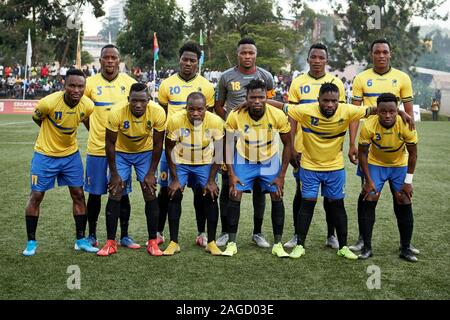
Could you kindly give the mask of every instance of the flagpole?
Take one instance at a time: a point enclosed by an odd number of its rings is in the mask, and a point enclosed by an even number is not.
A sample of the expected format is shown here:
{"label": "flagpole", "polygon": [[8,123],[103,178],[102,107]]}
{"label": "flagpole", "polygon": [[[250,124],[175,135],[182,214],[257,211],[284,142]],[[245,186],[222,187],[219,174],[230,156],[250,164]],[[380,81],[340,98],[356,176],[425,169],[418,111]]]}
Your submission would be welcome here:
{"label": "flagpole", "polygon": [[201,75],[201,70],[204,58],[203,46],[203,42],[202,29],[200,31],[200,35],[199,42],[201,49],[201,57],[199,63],[199,75]]}
{"label": "flagpole", "polygon": [[155,103],[156,99],[156,61],[154,58],[153,67],[153,94],[152,92],[153,96],[153,100]]}
{"label": "flagpole", "polygon": [[30,29],[28,29],[27,49],[25,66],[25,70],[23,88],[23,100],[25,100],[26,92],[26,87],[28,80],[28,66],[29,64],[31,68],[31,61],[32,51],[31,40]]}

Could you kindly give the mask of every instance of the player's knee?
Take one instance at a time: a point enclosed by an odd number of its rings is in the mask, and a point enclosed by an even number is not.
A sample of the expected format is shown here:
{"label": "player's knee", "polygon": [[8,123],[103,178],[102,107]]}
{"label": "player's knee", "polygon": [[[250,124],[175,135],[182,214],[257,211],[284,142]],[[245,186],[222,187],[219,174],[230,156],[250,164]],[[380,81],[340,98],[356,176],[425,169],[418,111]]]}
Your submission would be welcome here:
{"label": "player's knee", "polygon": [[395,195],[395,200],[398,205],[406,205],[411,204],[411,200],[409,199],[408,198],[405,194],[400,192],[396,192]]}
{"label": "player's knee", "polygon": [[276,194],[277,193],[270,193],[271,201],[275,202],[279,202],[283,200],[282,199],[281,196]]}
{"label": "player's knee", "polygon": [[30,195],[29,202],[29,206],[35,207],[39,207],[44,197],[44,192],[42,192],[32,191]]}
{"label": "player's knee", "polygon": [[147,203],[147,201],[152,201],[158,198],[157,197],[154,193],[152,193],[148,190],[143,192],[144,199]]}
{"label": "player's knee", "polygon": [[178,189],[170,200],[171,202],[180,203],[181,203],[183,197],[183,193],[179,190]]}
{"label": "player's knee", "polygon": [[79,204],[84,203],[85,201],[84,193],[82,188],[70,188],[70,192],[73,202]]}
{"label": "player's knee", "polygon": [[235,194],[231,194],[229,197],[230,200],[234,201],[239,202],[241,201],[242,193],[241,191],[237,191]]}

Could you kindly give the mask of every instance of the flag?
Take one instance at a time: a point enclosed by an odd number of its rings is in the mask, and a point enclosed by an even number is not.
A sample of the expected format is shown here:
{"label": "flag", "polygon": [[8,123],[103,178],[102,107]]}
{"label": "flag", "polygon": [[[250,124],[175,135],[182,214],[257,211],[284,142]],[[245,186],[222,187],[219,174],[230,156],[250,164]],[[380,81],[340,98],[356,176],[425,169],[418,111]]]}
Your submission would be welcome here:
{"label": "flag", "polygon": [[201,55],[199,63],[201,67],[204,63],[204,59],[203,42],[203,37],[202,30],[200,30],[200,34],[199,43],[202,49],[201,51]]}
{"label": "flag", "polygon": [[27,44],[26,61],[26,66],[31,67],[32,49],[31,37],[30,33],[30,29],[28,29],[28,37]]}
{"label": "flag", "polygon": [[158,61],[159,57],[158,58],[159,49],[157,37],[156,32],[154,32],[154,41],[153,46],[154,60],[155,62]]}
{"label": "flag", "polygon": [[76,58],[76,63],[75,65],[77,69],[81,69],[81,53],[80,36],[80,28],[78,31],[77,47]]}

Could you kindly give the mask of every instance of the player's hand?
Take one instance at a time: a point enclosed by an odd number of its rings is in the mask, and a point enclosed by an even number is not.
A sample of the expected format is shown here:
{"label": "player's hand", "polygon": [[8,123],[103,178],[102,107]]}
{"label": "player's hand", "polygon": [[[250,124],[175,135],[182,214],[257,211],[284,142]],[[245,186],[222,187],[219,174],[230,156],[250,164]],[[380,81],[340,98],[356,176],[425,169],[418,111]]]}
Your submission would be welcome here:
{"label": "player's hand", "polygon": [[210,195],[214,203],[215,199],[219,196],[219,189],[217,185],[214,180],[212,181],[208,181],[203,191],[203,196]]}
{"label": "player's hand", "polygon": [[401,188],[400,193],[404,194],[408,199],[410,202],[413,194],[413,186],[412,184],[404,183]]}
{"label": "player's hand", "polygon": [[116,172],[115,174],[111,174],[111,176],[110,180],[108,184],[108,191],[114,196],[115,196],[123,191],[124,187],[124,184],[120,176]]}
{"label": "player's hand", "polygon": [[147,174],[144,178],[144,183],[143,187],[144,191],[145,191],[149,190],[153,196],[156,192],[157,188],[157,180],[154,174]]}
{"label": "player's hand", "polygon": [[415,122],[413,117],[412,117],[404,111],[400,110],[399,113],[399,114],[404,122],[408,124],[410,130],[415,130]]}
{"label": "player's hand", "polygon": [[290,165],[291,164],[293,168],[298,169],[300,166],[301,157],[301,153],[295,152],[295,150],[292,154],[290,161]]}
{"label": "player's hand", "polygon": [[169,185],[168,187],[168,191],[169,199],[172,200],[173,198],[173,197],[178,190],[180,190],[180,192],[183,192],[183,188],[182,188],[180,183],[179,183],[178,179],[174,179]]}
{"label": "player's hand", "polygon": [[237,191],[236,187],[238,183],[239,184],[242,186],[244,186],[244,185],[239,179],[236,175],[229,175],[229,180],[230,196],[236,197],[237,195]]}
{"label": "player's hand", "polygon": [[379,193],[378,193],[372,180],[365,179],[362,192],[364,197],[363,200],[367,200],[365,199],[370,195],[374,195],[378,197]]}
{"label": "player's hand", "polygon": [[349,160],[352,161],[350,162],[356,165],[358,164],[358,150],[356,146],[354,145],[350,145],[348,153]]}
{"label": "player's hand", "polygon": [[278,187],[277,188],[276,195],[281,198],[283,197],[284,181],[284,177],[278,176],[270,184],[270,186],[274,185]]}

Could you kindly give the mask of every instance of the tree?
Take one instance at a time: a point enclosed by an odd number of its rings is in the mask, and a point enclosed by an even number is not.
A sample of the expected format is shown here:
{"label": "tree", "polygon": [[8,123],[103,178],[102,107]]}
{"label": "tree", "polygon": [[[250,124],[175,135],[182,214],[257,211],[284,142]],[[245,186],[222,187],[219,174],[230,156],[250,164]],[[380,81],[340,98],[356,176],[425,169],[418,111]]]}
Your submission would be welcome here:
{"label": "tree", "polygon": [[118,34],[122,26],[120,22],[117,18],[110,17],[106,17],[102,22],[102,28],[99,34],[102,38],[104,40],[109,40],[109,35],[111,35],[111,41],[114,42],[116,41]]}
{"label": "tree", "polygon": [[190,29],[194,34],[199,35],[201,29],[206,33],[206,44],[208,56],[208,60],[212,59],[211,58],[212,42],[212,37],[215,31],[218,30],[220,24],[224,22],[224,17],[223,12],[226,7],[226,0],[192,0],[191,5],[190,13],[191,24]]}
{"label": "tree", "polygon": [[177,5],[176,0],[128,0],[124,9],[127,20],[127,24],[119,34],[117,44],[122,54],[129,55],[133,63],[141,67],[153,65],[153,32],[157,33],[160,51],[159,56],[160,61],[163,65],[173,63],[177,60],[177,54],[183,35],[185,20],[185,16],[183,10]]}
{"label": "tree", "polygon": [[94,58],[92,56],[89,52],[83,50],[81,53],[81,63],[82,67],[83,65],[92,64],[90,63],[94,62]]}
{"label": "tree", "polygon": [[[348,9],[343,12],[341,4],[334,4],[335,13],[341,20],[335,27],[335,34],[336,40],[330,47],[332,55],[336,59],[330,62],[330,66],[342,69],[349,64],[357,62],[366,63],[369,59],[370,44],[376,39],[385,38],[389,40],[392,46],[392,64],[399,68],[405,69],[414,64],[424,49],[420,43],[419,32],[420,27],[411,25],[411,17],[418,16],[426,18],[447,19],[447,15],[440,15],[436,9],[445,1],[441,0],[422,1],[418,0],[399,0],[395,1],[379,0],[348,0]],[[371,6],[379,6],[381,15],[381,26],[371,24],[377,13]]]}
{"label": "tree", "polygon": [[[68,49],[73,43],[73,31],[67,27],[68,16],[74,12],[68,12],[68,8],[73,6],[80,7],[87,4],[92,4],[95,16],[98,17],[104,14],[102,8],[103,0],[84,0],[80,1],[72,0],[63,1],[51,0],[0,0],[0,20],[2,24],[2,31],[0,34],[0,58],[3,63],[11,64],[19,62],[23,63],[25,59],[27,31],[30,28],[33,48],[33,64],[40,63],[45,63],[53,59],[57,58],[60,62],[64,62]],[[59,55],[57,53],[61,46],[68,48]],[[76,50],[76,43],[73,50]]]}

